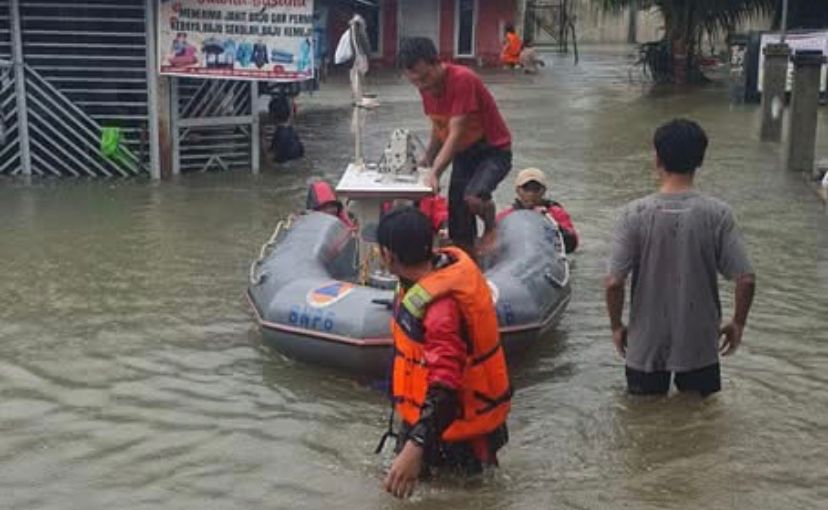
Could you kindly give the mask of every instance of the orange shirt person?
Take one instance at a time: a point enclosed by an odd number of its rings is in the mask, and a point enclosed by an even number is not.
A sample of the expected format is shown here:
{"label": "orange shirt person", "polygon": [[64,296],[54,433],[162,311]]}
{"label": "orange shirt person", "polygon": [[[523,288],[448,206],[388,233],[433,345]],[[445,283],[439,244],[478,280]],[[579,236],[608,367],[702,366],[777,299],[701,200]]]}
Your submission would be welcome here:
{"label": "orange shirt person", "polygon": [[516,33],[513,25],[506,25],[506,33],[504,42],[504,46],[501,53],[501,63],[506,66],[514,67],[520,64],[520,56],[523,44],[521,38]]}

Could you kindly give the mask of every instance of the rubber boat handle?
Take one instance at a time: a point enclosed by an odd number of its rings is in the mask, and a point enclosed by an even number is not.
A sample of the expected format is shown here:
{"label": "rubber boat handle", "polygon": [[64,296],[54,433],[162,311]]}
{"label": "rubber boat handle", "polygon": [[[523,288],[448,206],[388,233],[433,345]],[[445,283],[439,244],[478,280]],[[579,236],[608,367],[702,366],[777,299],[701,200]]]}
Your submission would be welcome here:
{"label": "rubber boat handle", "polygon": [[556,287],[561,288],[563,287],[563,284],[555,278],[553,274],[549,271],[547,270],[544,274],[543,276],[546,281],[550,284]]}
{"label": "rubber boat handle", "polygon": [[393,309],[393,300],[389,299],[372,299],[371,303],[383,306],[389,311]]}

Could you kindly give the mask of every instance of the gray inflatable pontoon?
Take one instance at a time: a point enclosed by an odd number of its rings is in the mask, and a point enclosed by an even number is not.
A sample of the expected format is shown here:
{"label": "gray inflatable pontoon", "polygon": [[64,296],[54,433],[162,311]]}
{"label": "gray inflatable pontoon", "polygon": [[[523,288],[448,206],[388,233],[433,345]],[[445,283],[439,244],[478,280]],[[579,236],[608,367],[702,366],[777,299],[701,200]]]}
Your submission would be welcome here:
{"label": "gray inflatable pontoon", "polygon": [[[262,258],[252,266],[248,297],[266,343],[288,357],[307,363],[328,366],[371,378],[385,376],[390,365],[393,345],[390,333],[392,291],[354,284],[358,277],[356,236],[337,218],[323,213],[310,212],[297,217],[288,226],[277,231],[262,251]],[[562,238],[554,221],[534,211],[515,211],[499,223],[497,246],[485,270],[496,305],[501,334],[507,354],[526,347],[542,338],[560,318],[570,300],[569,265],[564,254]]]}

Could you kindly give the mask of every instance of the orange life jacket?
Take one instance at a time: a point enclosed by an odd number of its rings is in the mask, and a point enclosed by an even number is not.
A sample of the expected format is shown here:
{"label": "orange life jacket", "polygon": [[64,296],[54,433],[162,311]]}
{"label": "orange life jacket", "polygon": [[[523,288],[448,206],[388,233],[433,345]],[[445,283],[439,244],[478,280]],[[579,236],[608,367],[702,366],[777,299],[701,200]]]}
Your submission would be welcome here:
{"label": "orange life jacket", "polygon": [[520,63],[520,53],[522,49],[522,41],[518,35],[510,32],[506,34],[506,39],[504,47],[501,54],[501,63],[506,64],[515,65]]}
{"label": "orange life jacket", "polygon": [[451,297],[458,304],[463,320],[468,346],[461,387],[458,392],[461,414],[444,432],[441,439],[447,442],[463,441],[490,433],[505,423],[511,404],[511,389],[504,353],[500,343],[497,319],[488,284],[472,259],[461,250],[454,248],[447,248],[440,251],[452,260],[449,264],[434,271],[408,290],[404,296],[398,296],[392,327],[395,346],[392,389],[397,412],[408,425],[413,425],[418,421],[428,388],[428,366],[424,357],[424,333],[423,319],[430,302],[445,297]]}

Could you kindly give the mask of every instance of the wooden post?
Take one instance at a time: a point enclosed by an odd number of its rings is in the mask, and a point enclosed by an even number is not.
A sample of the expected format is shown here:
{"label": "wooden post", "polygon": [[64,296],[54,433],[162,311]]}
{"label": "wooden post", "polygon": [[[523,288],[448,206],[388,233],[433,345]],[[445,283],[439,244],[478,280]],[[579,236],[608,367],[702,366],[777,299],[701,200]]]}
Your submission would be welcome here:
{"label": "wooden post", "polygon": [[163,179],[170,179],[173,174],[173,157],[171,129],[172,129],[171,118],[171,113],[172,97],[171,91],[173,79],[166,76],[158,76],[156,80],[158,95],[158,113],[157,117],[158,125],[158,133],[160,176]]}
{"label": "wooden post", "polygon": [[765,57],[762,89],[762,102],[763,116],[760,136],[762,141],[779,142],[782,136],[783,116],[785,106],[790,54],[790,49],[788,45],[784,44],[770,44],[763,49]]}
{"label": "wooden post", "polygon": [[638,5],[638,0],[631,0],[629,7],[630,11],[629,16],[629,20],[627,42],[630,44],[637,44],[638,20],[638,14],[639,10]]}
{"label": "wooden post", "polygon": [[172,174],[174,177],[180,175],[180,159],[181,131],[179,125],[180,106],[179,91],[179,81],[177,77],[170,77],[170,121],[171,143]]}
{"label": "wooden post", "polygon": [[254,175],[260,174],[261,154],[261,130],[259,113],[256,108],[256,103],[258,96],[258,82],[250,82],[251,126],[250,136],[251,142],[251,170]]}
{"label": "wooden post", "polygon": [[805,173],[810,178],[818,178],[819,176],[815,167],[815,153],[818,125],[818,112],[820,91],[821,73],[825,58],[820,50],[814,51],[798,51],[793,58],[795,68],[793,93],[790,111],[789,124],[789,134],[787,142],[787,166],[789,170]]}
{"label": "wooden post", "polygon": [[146,70],[148,101],[148,124],[150,154],[149,171],[152,179],[156,180],[161,178],[159,112],[159,90],[157,59],[155,9],[156,2],[152,0],[145,0],[146,61]]}

